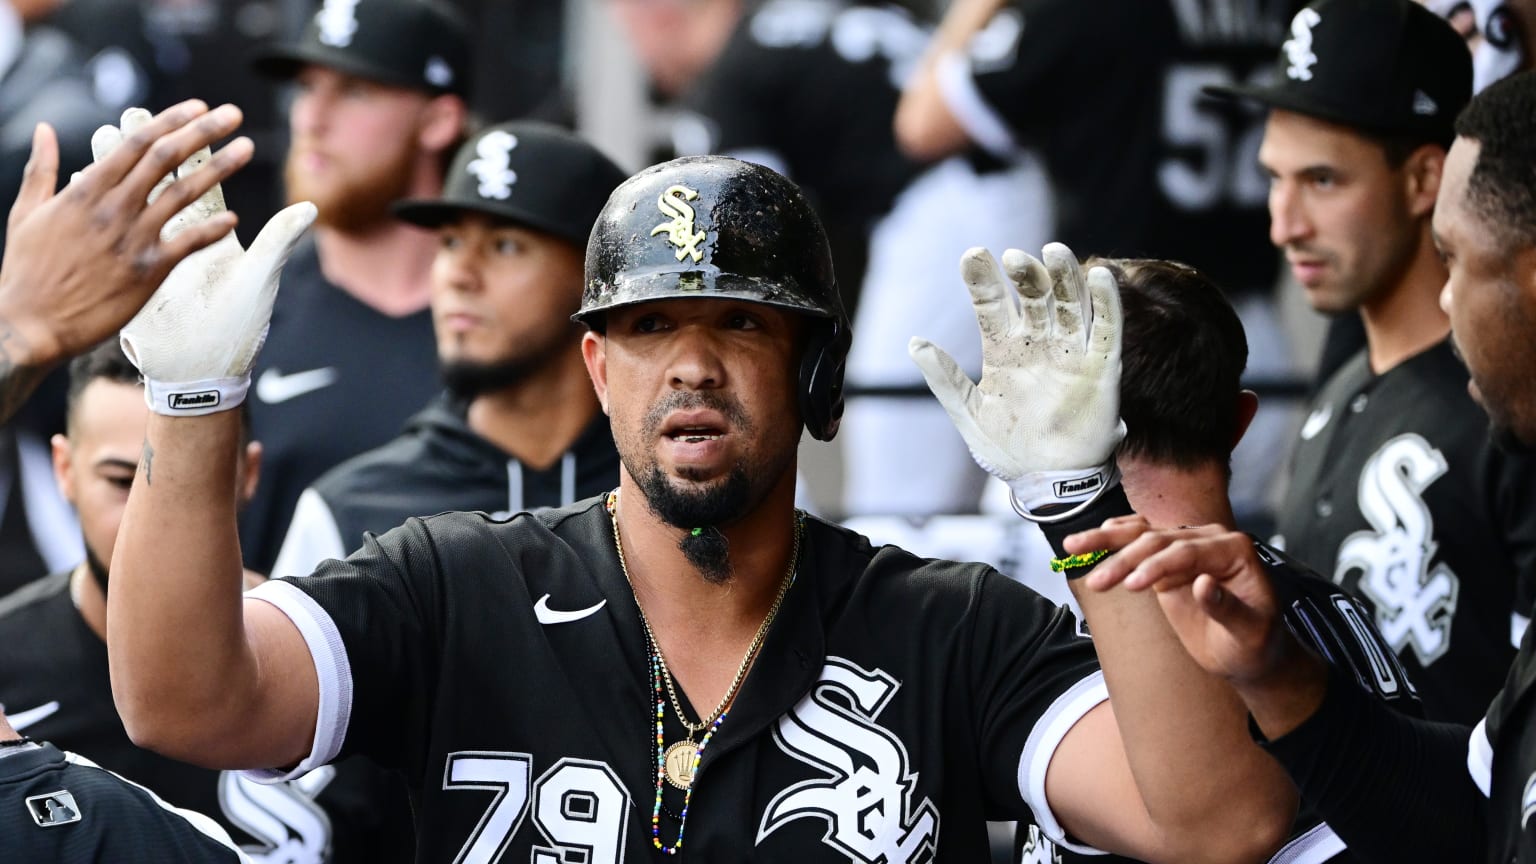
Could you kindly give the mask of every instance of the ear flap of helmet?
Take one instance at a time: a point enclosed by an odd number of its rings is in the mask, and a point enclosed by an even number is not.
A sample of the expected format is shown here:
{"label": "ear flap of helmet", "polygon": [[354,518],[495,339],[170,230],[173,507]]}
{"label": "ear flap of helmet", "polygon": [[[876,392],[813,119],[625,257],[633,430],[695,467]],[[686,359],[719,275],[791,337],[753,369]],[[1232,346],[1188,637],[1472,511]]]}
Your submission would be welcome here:
{"label": "ear flap of helmet", "polygon": [[847,354],[851,343],[851,332],[842,316],[813,323],[802,357],[800,371],[800,406],[805,427],[816,440],[831,441],[837,433],[844,410],[843,385]]}

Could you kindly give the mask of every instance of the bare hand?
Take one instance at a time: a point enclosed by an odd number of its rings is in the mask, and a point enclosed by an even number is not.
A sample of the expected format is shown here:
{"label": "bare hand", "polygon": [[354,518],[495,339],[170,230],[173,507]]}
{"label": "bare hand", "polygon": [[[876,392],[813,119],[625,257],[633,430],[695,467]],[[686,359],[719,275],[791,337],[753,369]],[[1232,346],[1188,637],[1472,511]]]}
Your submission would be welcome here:
{"label": "bare hand", "polygon": [[1119,550],[1102,562],[1086,578],[1087,587],[1103,591],[1121,583],[1131,591],[1155,590],[1166,616],[1191,656],[1207,671],[1237,683],[1259,680],[1274,672],[1289,636],[1281,621],[1274,590],[1249,536],[1217,525],[1154,531],[1140,515],[1107,520],[1102,527],[1074,535],[1066,541],[1068,551]]}
{"label": "bare hand", "polygon": [[181,210],[249,161],[253,151],[249,139],[239,138],[222,148],[205,167],[165,187],[151,204],[150,191],[195,152],[234,131],[242,120],[239,109],[227,105],[211,111],[200,101],[190,99],[161,113],[131,135],[106,159],[84,170],[61,192],[55,194],[59,164],[57,140],[51,127],[41,123],[34,134],[33,151],[8,220],[8,238],[0,274],[0,420],[12,414],[48,367],[111,336],[134,316],[179,261],[230,232],[237,220],[227,213],[162,240],[161,229]]}

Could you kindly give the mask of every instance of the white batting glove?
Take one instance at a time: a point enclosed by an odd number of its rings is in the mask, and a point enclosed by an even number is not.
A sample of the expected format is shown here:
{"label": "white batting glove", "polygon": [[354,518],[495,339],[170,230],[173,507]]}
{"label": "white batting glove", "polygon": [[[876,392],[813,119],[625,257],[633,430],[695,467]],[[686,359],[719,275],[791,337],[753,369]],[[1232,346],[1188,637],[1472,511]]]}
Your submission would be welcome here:
{"label": "white batting glove", "polygon": [[[908,351],[967,444],[977,464],[1009,485],[1019,514],[1036,521],[1058,521],[1079,513],[1119,480],[1112,455],[1126,432],[1118,413],[1122,318],[1118,288],[1109,270],[1096,266],[1085,277],[1070,248],[1055,242],[1043,248],[1044,263],[1018,250],[1008,249],[1002,257],[1007,280],[986,248],[971,248],[961,258],[961,275],[971,294],[982,336],[983,368],[980,384],[974,384],[946,352],[922,338],[912,338]],[[1068,505],[1064,512],[1039,513],[1052,505]]]}
{"label": "white batting glove", "polygon": [[[248,251],[241,248],[234,232],[186,258],[174,268],[141,311],[121,330],[120,339],[126,354],[144,376],[146,400],[151,410],[167,416],[194,416],[232,409],[243,402],[250,383],[250,369],[266,336],[280,272],[295,243],[316,217],[316,208],[307,201],[282,209],[267,223]],[[226,210],[221,188],[217,185],[166,223],[161,235],[166,238]],[[153,115],[141,108],[130,108],[122,114],[121,127],[101,126],[92,137],[94,159],[100,161]],[[206,147],[186,161],[176,172],[179,177],[198,169],[212,157]],[[151,201],[175,178],[167,176],[150,194]]]}

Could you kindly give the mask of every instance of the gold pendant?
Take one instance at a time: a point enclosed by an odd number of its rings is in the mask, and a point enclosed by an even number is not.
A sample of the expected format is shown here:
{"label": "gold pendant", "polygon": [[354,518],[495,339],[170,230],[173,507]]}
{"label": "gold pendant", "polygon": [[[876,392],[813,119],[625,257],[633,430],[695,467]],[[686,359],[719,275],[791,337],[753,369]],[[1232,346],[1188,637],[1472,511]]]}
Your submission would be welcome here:
{"label": "gold pendant", "polygon": [[699,749],[697,744],[690,740],[684,739],[673,744],[666,749],[664,756],[664,768],[667,781],[676,788],[686,790],[690,787],[694,777],[695,765]]}

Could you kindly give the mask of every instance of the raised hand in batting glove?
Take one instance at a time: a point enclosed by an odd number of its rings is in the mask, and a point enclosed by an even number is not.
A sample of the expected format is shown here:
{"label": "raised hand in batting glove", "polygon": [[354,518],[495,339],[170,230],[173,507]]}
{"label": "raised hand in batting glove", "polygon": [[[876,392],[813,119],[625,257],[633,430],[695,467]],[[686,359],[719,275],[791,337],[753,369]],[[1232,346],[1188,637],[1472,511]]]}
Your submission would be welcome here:
{"label": "raised hand in batting glove", "polygon": [[973,299],[982,339],[983,367],[980,383],[973,383],[946,352],[922,338],[912,338],[908,351],[982,468],[1008,484],[1019,514],[1036,521],[1059,521],[1080,512],[1117,481],[1113,453],[1126,432],[1118,408],[1122,319],[1117,283],[1107,269],[1096,266],[1085,275],[1073,253],[1063,244],[1048,244],[1043,251],[1044,263],[1018,250],[1007,250],[1003,257],[1004,278],[990,252],[979,247],[967,251],[961,258],[961,273]]}
{"label": "raised hand in batting glove", "polygon": [[[126,354],[144,376],[146,400],[152,411],[169,416],[193,416],[231,409],[243,402],[250,383],[250,369],[266,336],[281,269],[296,242],[316,217],[316,208],[307,201],[282,209],[268,222],[248,250],[242,249],[233,231],[177,264],[141,311],[122,329],[120,338]],[[221,188],[217,184],[166,223],[161,235],[166,238],[221,215],[226,209]],[[92,138],[95,161],[103,161],[152,116],[142,108],[129,108],[122,116],[121,127],[102,126]],[[178,177],[202,169],[211,156],[208,147],[196,153],[150,192],[151,202]]]}

